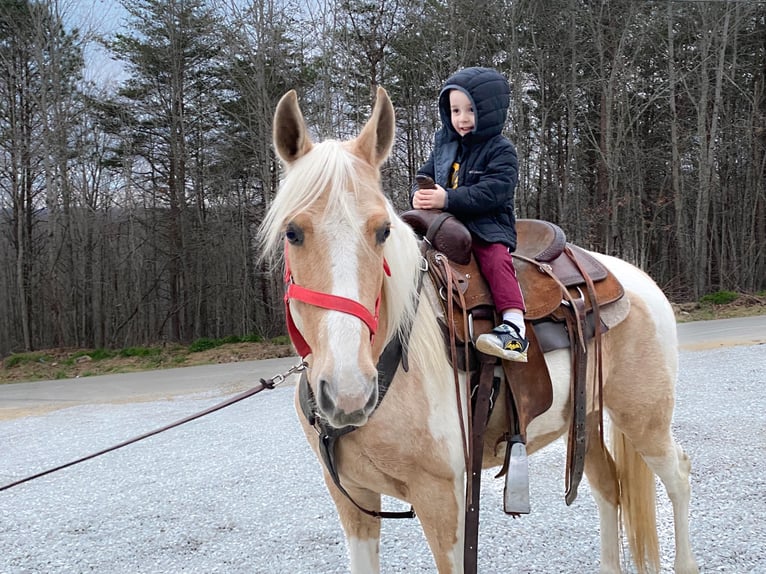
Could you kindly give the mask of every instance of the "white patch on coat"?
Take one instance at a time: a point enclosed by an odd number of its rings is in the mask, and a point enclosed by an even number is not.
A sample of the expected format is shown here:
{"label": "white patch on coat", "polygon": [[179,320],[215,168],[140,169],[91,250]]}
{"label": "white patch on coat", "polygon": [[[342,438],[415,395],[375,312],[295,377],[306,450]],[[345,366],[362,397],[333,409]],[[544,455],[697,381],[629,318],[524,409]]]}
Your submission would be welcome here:
{"label": "white patch on coat", "polygon": [[570,354],[568,349],[560,349],[546,353],[544,357],[549,371],[553,390],[552,406],[544,413],[532,420],[527,427],[527,440],[529,444],[538,437],[559,432],[565,424],[566,419],[565,414],[570,391],[570,375],[571,371]]}
{"label": "white patch on coat", "polygon": [[[428,418],[429,429],[434,440],[444,440],[446,454],[457,477],[464,473],[465,463],[462,439],[459,422],[454,416],[445,416],[445,413],[457,413],[457,400],[454,385],[454,371],[440,348],[442,354],[438,359],[433,355],[434,362],[427,369],[423,386],[425,391],[429,407]],[[429,305],[423,305],[426,301],[420,303],[424,308],[420,311],[423,315],[420,321],[429,322],[437,322],[434,310],[440,308],[433,290],[430,286],[424,286],[424,291],[420,297],[428,300]],[[466,378],[464,373],[459,373],[460,395],[463,399],[467,396],[466,387]],[[463,424],[467,429],[467,409],[466,400],[461,400]],[[462,481],[457,481],[463,491]]]}
{"label": "white patch on coat", "polygon": [[379,558],[379,540],[375,539],[368,539],[364,540],[354,537],[348,537],[347,543],[350,559],[350,568],[351,574],[375,574],[380,571]]}

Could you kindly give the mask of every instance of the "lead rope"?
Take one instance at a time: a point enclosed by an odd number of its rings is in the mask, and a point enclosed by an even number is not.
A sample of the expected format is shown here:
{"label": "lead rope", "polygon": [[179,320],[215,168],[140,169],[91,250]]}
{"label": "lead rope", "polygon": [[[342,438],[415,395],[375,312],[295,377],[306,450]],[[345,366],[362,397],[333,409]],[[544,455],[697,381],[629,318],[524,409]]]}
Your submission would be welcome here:
{"label": "lead rope", "polygon": [[260,379],[260,384],[211,407],[162,427],[135,437],[105,449],[44,471],[0,487],[0,491],[4,491],[16,486],[92,459],[127,446],[163,432],[182,425],[217,411],[241,401],[254,395],[265,389],[272,389],[281,384],[291,375],[305,370],[307,365],[304,361],[292,367],[284,373],[276,375],[270,379]]}

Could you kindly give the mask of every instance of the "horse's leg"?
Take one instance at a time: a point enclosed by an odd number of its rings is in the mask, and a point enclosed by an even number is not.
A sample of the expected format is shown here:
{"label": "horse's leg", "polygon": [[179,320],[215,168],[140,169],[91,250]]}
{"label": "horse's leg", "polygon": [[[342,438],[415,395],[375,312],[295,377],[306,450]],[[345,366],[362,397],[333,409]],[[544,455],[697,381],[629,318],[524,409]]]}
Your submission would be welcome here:
{"label": "horse's leg", "polygon": [[435,477],[431,476],[410,485],[411,502],[419,519],[436,564],[438,574],[457,574],[463,572],[464,544],[463,526],[464,522],[464,492],[462,479]]}
{"label": "horse's leg", "polygon": [[674,569],[677,574],[697,574],[699,570],[691,549],[689,529],[690,483],[691,462],[688,456],[678,444],[669,436],[669,443],[663,454],[659,456],[642,455],[647,464],[660,478],[672,503],[674,520],[675,547],[676,553],[674,563]]}
{"label": "horse's leg", "polygon": [[[637,548],[639,556],[634,551],[634,559],[639,567],[647,561],[651,565],[659,563],[654,505],[655,494],[653,470],[663,482],[673,506],[676,556],[674,565],[676,574],[697,574],[698,568],[692,553],[689,534],[690,460],[672,437],[671,424],[674,407],[674,388],[677,372],[675,329],[670,305],[656,306],[651,312],[642,299],[632,298],[630,316],[612,332],[613,338],[610,342],[612,356],[609,376],[604,388],[604,402],[612,420],[613,451],[620,478],[623,515],[632,549]],[[658,353],[649,360],[635,349],[667,348],[667,354]],[[636,380],[636,373],[640,373],[640,386]],[[663,308],[668,317],[662,317]]]}
{"label": "horse's leg", "polygon": [[[462,480],[424,474],[415,482],[408,485],[409,499],[422,526],[425,536],[433,555],[439,574],[458,574],[463,572],[463,525],[464,497]],[[345,535],[351,564],[350,574],[377,574],[380,570],[380,520],[363,513],[337,489],[326,472],[325,481],[336,506]],[[344,487],[358,505],[370,510],[380,511],[381,498],[379,494],[366,489],[349,486],[344,483]]]}
{"label": "horse's leg", "polygon": [[[325,471],[325,482],[336,506],[341,524],[345,534],[350,561],[350,574],[376,574],[380,572],[380,540],[381,520],[368,515],[362,512],[343,494],[336,487],[329,476]],[[368,510],[380,511],[381,505],[381,495],[368,490],[344,485],[347,491],[356,503]]]}
{"label": "horse's leg", "polygon": [[587,423],[588,433],[588,447],[585,458],[584,471],[591,487],[591,491],[598,508],[600,525],[600,574],[617,574],[621,573],[620,562],[619,517],[618,512],[619,488],[614,460],[601,442],[598,426],[598,413],[589,413]]}
{"label": "horse's leg", "polygon": [[[337,487],[326,469],[323,469],[323,475],[326,486],[336,507],[341,525],[344,531],[350,562],[350,574],[378,574],[380,570],[380,520],[361,512]],[[343,482],[343,486],[357,504],[366,509],[374,511],[380,511],[381,505],[381,497],[378,493]],[[300,417],[300,421],[307,439],[318,459],[322,460],[318,450],[318,437],[313,428],[309,426],[304,417]],[[298,402],[298,395],[296,391],[296,408],[300,413],[300,406]]]}

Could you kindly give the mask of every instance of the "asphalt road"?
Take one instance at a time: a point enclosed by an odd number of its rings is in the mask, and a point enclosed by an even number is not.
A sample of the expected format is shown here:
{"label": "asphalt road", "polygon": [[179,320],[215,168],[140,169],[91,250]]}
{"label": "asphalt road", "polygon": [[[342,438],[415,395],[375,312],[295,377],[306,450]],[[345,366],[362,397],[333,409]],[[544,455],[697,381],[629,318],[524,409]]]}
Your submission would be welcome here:
{"label": "asphalt road", "polygon": [[223,395],[233,394],[254,387],[263,378],[270,379],[276,375],[285,373],[300,362],[298,357],[272,359],[208,365],[131,373],[104,375],[82,378],[13,383],[0,385],[0,420],[44,413],[55,409],[88,404],[121,403],[154,401],[201,393]]}
{"label": "asphalt road", "polygon": [[[296,357],[273,359],[160,370],[135,373],[104,375],[85,378],[41,381],[0,385],[0,420],[45,413],[59,408],[88,404],[139,402],[160,400],[182,395],[209,393],[224,395],[232,394],[255,386],[261,378],[269,378],[286,372],[300,361]],[[682,350],[701,350],[734,345],[766,344],[766,315],[752,317],[683,323],[678,325],[679,345]]]}
{"label": "asphalt road", "polygon": [[699,350],[716,348],[725,346],[762,344],[766,342],[766,315],[759,315],[750,317],[682,323],[678,325],[679,347],[683,350]]}

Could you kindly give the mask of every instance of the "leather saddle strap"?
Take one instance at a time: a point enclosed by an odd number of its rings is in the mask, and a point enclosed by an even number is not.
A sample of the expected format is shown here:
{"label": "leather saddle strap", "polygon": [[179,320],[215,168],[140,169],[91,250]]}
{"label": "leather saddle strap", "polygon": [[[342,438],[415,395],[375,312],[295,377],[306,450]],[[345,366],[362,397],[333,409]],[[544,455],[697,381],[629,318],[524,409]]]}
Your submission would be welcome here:
{"label": "leather saddle strap", "polygon": [[591,304],[593,314],[594,334],[595,367],[597,376],[593,391],[593,404],[598,403],[598,408],[599,416],[598,420],[599,430],[599,437],[602,449],[604,445],[603,402],[603,366],[601,330],[600,305],[597,298],[593,281],[580,262],[573,251],[567,246],[565,251],[573,261],[585,280]]}
{"label": "leather saddle strap", "polygon": [[[468,428],[467,432],[463,416],[463,401],[461,395],[457,354],[455,326],[454,321],[453,281],[452,270],[448,258],[442,254],[437,252],[434,257],[434,262],[442,266],[447,283],[446,292],[447,321],[451,360],[459,420],[463,445],[463,450],[466,467],[470,464],[470,454],[469,438],[471,434],[471,424],[470,401],[466,399],[466,409],[468,409],[467,424]],[[465,324],[465,303],[462,293],[459,292],[460,306],[463,311],[463,319]],[[470,386],[466,395],[470,398]],[[465,343],[466,350],[469,344]],[[468,368],[468,361],[465,366]]]}
{"label": "leather saddle strap", "polygon": [[[587,368],[587,349],[586,342],[587,316],[584,297],[574,298],[564,284],[553,272],[551,266],[521,255],[513,255],[535,266],[554,280],[560,288],[566,313],[572,363],[571,386],[571,393],[573,404],[573,416],[568,439],[565,501],[568,506],[576,499],[577,491],[584,469],[584,460],[587,448],[586,420]],[[573,252],[567,247],[564,251],[581,272],[587,284],[590,280],[589,290],[593,286],[590,277],[583,270]],[[595,291],[589,291],[589,295],[593,298],[593,306],[597,305],[595,298]],[[600,333],[600,326],[597,322],[595,332]]]}
{"label": "leather saddle strap", "polygon": [[464,567],[464,574],[477,574],[480,495],[481,476],[484,447],[484,435],[488,423],[491,391],[493,384],[494,368],[496,361],[493,357],[481,355],[481,364],[478,372],[474,373],[474,377],[478,378],[478,382],[471,435],[471,466],[466,468],[466,489]]}
{"label": "leather saddle strap", "polygon": [[586,349],[575,341],[573,334],[575,328],[578,333],[584,332],[586,315],[584,299],[580,298],[574,301],[574,308],[570,309],[571,317],[567,322],[569,327],[572,358],[571,394],[573,405],[573,415],[569,434],[567,454],[566,484],[565,503],[570,506],[577,496],[577,492],[584,470],[584,461],[587,448],[586,419],[586,405],[587,353]]}
{"label": "leather saddle strap", "polygon": [[505,476],[508,472],[509,468],[512,443],[516,441],[526,444],[526,439],[525,432],[522,433],[516,402],[514,398],[510,380],[506,377],[507,386],[505,395],[506,397],[506,407],[507,431],[497,439],[494,446],[495,450],[495,456],[497,456],[498,447],[501,443],[505,443],[506,451],[503,464],[500,470],[493,478],[499,478]]}
{"label": "leather saddle strap", "polygon": [[[452,270],[447,258],[437,253],[433,260],[442,265],[447,279],[446,292],[447,321],[457,403],[466,467],[466,500],[464,534],[464,574],[476,574],[478,566],[478,534],[481,472],[483,456],[483,441],[488,419],[495,360],[488,357],[482,360],[479,370],[473,374],[477,389],[476,407],[472,412],[470,396],[472,384],[467,380],[467,395],[465,399],[468,432],[464,423],[461,393],[459,381],[454,316],[454,297]],[[465,299],[458,289],[464,332],[468,335]],[[469,341],[465,341],[466,365],[467,367]],[[436,220],[440,226],[445,218]],[[434,223],[429,228],[429,233],[434,227]]]}

